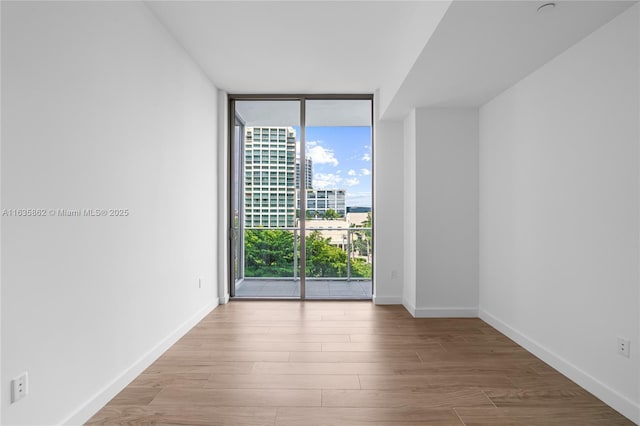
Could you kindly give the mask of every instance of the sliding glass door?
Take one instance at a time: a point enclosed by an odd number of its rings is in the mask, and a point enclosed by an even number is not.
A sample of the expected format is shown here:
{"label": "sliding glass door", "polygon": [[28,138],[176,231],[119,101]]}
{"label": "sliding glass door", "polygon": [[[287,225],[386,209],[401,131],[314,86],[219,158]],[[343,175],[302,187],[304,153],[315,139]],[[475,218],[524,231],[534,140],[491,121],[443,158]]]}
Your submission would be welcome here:
{"label": "sliding glass door", "polygon": [[237,298],[370,299],[372,295],[372,261],[373,233],[371,148],[372,144],[371,97],[272,97],[231,96],[230,113],[234,125],[230,143],[231,153],[230,241],[231,261],[231,296]]}
{"label": "sliding glass door", "polygon": [[343,298],[370,299],[372,292],[372,260],[367,246],[371,246],[371,208],[372,204],[371,147],[371,100],[309,99],[305,101],[305,163],[307,171],[304,233],[306,237],[306,298]]}
{"label": "sliding glass door", "polygon": [[238,200],[238,205],[233,205],[232,223],[236,224],[233,235],[237,232],[236,245],[242,250],[231,248],[238,257],[238,265],[234,267],[231,294],[236,297],[269,298],[285,298],[300,297],[299,250],[297,246],[300,242],[300,230],[296,215],[295,195],[296,150],[299,145],[300,113],[300,100],[236,100],[231,103],[234,121],[243,123],[242,131],[233,133],[232,150],[232,200]]}

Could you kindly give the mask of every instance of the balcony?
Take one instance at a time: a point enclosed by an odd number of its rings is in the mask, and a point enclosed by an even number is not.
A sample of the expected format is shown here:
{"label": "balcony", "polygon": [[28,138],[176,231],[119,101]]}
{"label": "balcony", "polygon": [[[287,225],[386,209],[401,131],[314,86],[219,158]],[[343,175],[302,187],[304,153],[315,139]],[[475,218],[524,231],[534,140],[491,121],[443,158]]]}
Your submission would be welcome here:
{"label": "balcony", "polygon": [[[365,299],[367,300],[372,298],[372,284],[371,280],[354,280],[350,281],[338,280],[327,280],[307,279],[305,298],[328,299]],[[247,298],[300,298],[300,281],[291,279],[273,279],[245,278],[236,288],[236,297]]]}
{"label": "balcony", "polygon": [[[307,227],[306,248],[306,298],[339,299],[372,299],[372,255],[371,228],[362,227],[344,228],[318,227]],[[234,258],[235,275],[240,278],[236,281],[235,297],[278,298],[300,298],[300,229],[296,227],[248,227],[244,229],[242,253]]]}

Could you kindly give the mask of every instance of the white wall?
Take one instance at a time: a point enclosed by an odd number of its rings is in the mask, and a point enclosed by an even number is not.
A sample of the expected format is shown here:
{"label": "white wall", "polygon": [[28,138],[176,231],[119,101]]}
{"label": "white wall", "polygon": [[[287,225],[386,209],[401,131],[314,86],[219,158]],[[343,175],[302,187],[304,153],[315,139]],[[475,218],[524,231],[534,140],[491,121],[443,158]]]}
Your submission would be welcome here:
{"label": "white wall", "polygon": [[639,401],[640,341],[631,341],[631,359],[616,353],[618,335],[636,340],[639,335],[639,180],[639,19],[636,5],[484,106],[480,113],[480,316],[622,413],[639,422]]}
{"label": "white wall", "polygon": [[[129,209],[128,217],[2,217],[2,380],[2,424],[40,424],[81,423],[217,303],[216,285],[216,90],[141,3],[117,2],[2,3],[2,208],[75,209]],[[29,396],[10,406],[9,380],[23,371],[29,371]],[[202,277],[202,288],[198,288],[197,278]]]}
{"label": "white wall", "polygon": [[403,123],[391,121],[376,121],[374,128],[374,150],[373,154],[374,168],[374,224],[375,228],[374,243],[374,282],[375,286],[374,303],[379,304],[402,304],[402,276],[404,267],[403,244],[403,191],[399,190],[403,183],[403,177],[401,171],[403,167]]}
{"label": "white wall", "polygon": [[446,316],[453,317],[476,316],[478,303],[478,113],[476,109],[448,109],[422,108],[416,110],[416,152],[414,158],[416,165],[416,229],[417,245],[416,279],[417,285],[416,316]]}
{"label": "white wall", "polygon": [[402,302],[406,309],[415,316],[416,299],[416,204],[416,111],[412,110],[405,119],[403,125],[403,166],[402,170],[403,176],[403,254],[404,258],[403,267],[403,276],[402,281],[403,285]]}
{"label": "white wall", "polygon": [[478,297],[478,113],[476,109],[460,108],[454,109],[420,108],[412,111],[404,120],[404,233],[403,304],[411,314],[417,317],[477,317]]}
{"label": "white wall", "polygon": [[[640,346],[640,321],[640,291],[638,291],[638,298],[637,323],[638,325],[636,342],[634,346],[634,353]],[[640,30],[637,30],[637,54],[640,59]],[[638,368],[636,373],[637,381],[637,387],[640,395],[640,368]],[[636,13],[637,27],[640,29],[640,8],[637,8]],[[637,117],[638,133],[640,136],[640,108],[639,106],[637,113],[638,113]],[[640,419],[640,401],[637,404],[637,418]],[[638,274],[640,277],[640,249],[638,255]],[[638,104],[640,105],[640,84],[637,85],[638,93]],[[640,81],[640,65],[637,70],[637,81]],[[639,234],[638,238],[640,242],[640,213],[638,217],[639,224],[638,229]],[[638,162],[640,165],[640,149],[638,149]],[[638,174],[638,185],[640,189],[640,171]],[[638,209],[640,212],[640,195],[638,200],[639,204]],[[640,424],[640,420],[636,421]],[[639,395],[638,399],[640,399]]]}

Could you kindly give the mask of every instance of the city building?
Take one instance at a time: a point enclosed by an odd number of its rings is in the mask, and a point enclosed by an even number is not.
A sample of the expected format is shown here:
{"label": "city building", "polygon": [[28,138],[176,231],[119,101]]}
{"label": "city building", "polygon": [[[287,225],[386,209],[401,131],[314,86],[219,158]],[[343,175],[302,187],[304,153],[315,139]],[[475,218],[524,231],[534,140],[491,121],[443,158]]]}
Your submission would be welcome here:
{"label": "city building", "polygon": [[308,219],[306,222],[306,227],[308,232],[313,231],[319,232],[323,238],[329,239],[329,244],[342,248],[346,250],[347,241],[350,224],[344,219]]}
{"label": "city building", "polygon": [[[245,179],[244,183],[245,209],[245,227],[290,227],[295,225],[296,209],[300,209],[300,193],[299,189],[301,160],[295,156],[296,142],[296,131],[290,127],[246,127],[245,132]],[[305,158],[305,187],[307,191],[307,215],[311,217],[323,217],[328,211],[333,210],[342,218],[346,213],[346,189],[331,189],[313,190],[313,163],[311,158]],[[293,202],[294,196],[296,200],[295,209]]]}
{"label": "city building", "polygon": [[[307,195],[306,212],[307,217],[323,217],[328,211],[332,210],[336,212],[339,217],[344,217],[346,213],[346,190],[342,189],[324,189],[322,190],[307,190],[306,197]],[[298,198],[297,203],[298,209],[300,205],[300,201]]]}
{"label": "city building", "polygon": [[355,226],[364,226],[367,222],[369,219],[371,213],[367,212],[352,212],[348,211],[347,214],[347,219],[346,219],[349,224]]}
{"label": "city building", "polygon": [[246,127],[245,132],[245,227],[294,227],[295,215],[294,197],[296,192],[295,187],[295,166],[296,134],[294,129],[289,127]]}
{"label": "city building", "polygon": [[306,226],[307,231],[317,231],[325,238],[329,239],[329,244],[342,248],[346,251],[347,244],[353,241],[360,234],[365,230],[362,230],[363,223],[358,221],[359,217],[352,217],[348,213],[346,218],[332,219],[307,219]]}
{"label": "city building", "polygon": [[[313,189],[313,163],[311,158],[305,158],[305,189]],[[298,156],[296,160],[296,188],[299,189],[300,185],[301,178],[300,173],[300,157]]]}

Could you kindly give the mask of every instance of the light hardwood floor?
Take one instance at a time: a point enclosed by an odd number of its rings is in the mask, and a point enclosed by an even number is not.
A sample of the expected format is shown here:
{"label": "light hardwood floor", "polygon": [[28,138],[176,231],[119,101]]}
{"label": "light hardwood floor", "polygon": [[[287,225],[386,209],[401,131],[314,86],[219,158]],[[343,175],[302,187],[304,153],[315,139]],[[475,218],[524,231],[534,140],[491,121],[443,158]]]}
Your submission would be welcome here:
{"label": "light hardwood floor", "polygon": [[628,420],[479,319],[413,319],[401,306],[375,306],[369,302],[234,302],[218,307],[93,417],[88,424],[292,425],[298,426],[335,425],[357,426],[362,425],[487,425],[563,425],[633,425]]}

